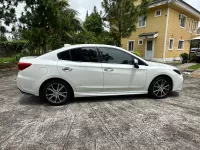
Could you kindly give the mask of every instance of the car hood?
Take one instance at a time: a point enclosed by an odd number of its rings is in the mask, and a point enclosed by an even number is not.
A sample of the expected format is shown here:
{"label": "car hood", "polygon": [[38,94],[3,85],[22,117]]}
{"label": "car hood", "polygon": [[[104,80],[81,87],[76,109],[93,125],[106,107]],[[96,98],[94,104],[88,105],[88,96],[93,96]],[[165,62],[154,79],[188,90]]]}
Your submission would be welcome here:
{"label": "car hood", "polygon": [[146,61],[149,66],[155,67],[159,67],[171,69],[178,69],[175,67],[170,65],[159,63]]}

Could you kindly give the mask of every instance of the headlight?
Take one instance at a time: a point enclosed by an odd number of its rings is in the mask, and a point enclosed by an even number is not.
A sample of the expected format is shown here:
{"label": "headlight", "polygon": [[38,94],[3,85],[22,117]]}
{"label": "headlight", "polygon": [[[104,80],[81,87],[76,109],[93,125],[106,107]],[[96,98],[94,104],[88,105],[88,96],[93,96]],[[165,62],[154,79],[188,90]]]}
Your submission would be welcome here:
{"label": "headlight", "polygon": [[174,69],[173,71],[180,75],[181,75],[181,71],[177,69]]}

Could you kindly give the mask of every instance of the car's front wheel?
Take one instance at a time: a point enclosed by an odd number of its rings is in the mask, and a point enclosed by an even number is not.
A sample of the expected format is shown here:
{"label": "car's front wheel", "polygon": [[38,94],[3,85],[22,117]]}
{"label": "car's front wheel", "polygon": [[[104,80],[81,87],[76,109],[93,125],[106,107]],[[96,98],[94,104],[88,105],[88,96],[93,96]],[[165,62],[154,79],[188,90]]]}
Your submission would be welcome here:
{"label": "car's front wheel", "polygon": [[170,93],[172,89],[172,85],[171,80],[167,77],[159,77],[155,79],[154,79],[149,88],[149,94],[155,98],[160,99],[167,97],[169,93]]}
{"label": "car's front wheel", "polygon": [[72,91],[69,85],[66,83],[60,80],[53,80],[49,82],[43,87],[41,95],[41,98],[46,100],[52,105],[62,105],[66,103],[72,99],[73,97]]}

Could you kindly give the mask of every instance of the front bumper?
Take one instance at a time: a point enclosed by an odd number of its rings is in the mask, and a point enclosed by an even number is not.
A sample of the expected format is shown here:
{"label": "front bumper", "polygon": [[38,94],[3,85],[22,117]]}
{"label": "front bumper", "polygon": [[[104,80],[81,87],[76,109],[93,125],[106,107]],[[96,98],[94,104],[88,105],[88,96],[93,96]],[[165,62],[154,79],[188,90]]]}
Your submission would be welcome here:
{"label": "front bumper", "polygon": [[184,81],[183,75],[180,75],[177,77],[176,78],[173,82],[173,90],[171,91],[181,91],[183,89],[183,85]]}

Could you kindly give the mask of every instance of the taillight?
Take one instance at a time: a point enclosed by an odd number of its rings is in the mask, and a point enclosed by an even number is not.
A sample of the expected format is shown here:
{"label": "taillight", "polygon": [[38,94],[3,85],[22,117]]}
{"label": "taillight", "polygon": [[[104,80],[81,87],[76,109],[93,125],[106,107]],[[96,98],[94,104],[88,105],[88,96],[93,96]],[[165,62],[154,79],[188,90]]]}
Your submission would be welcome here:
{"label": "taillight", "polygon": [[18,64],[18,69],[22,71],[23,70],[31,66],[33,64],[29,63],[25,63],[21,62],[19,63]]}

